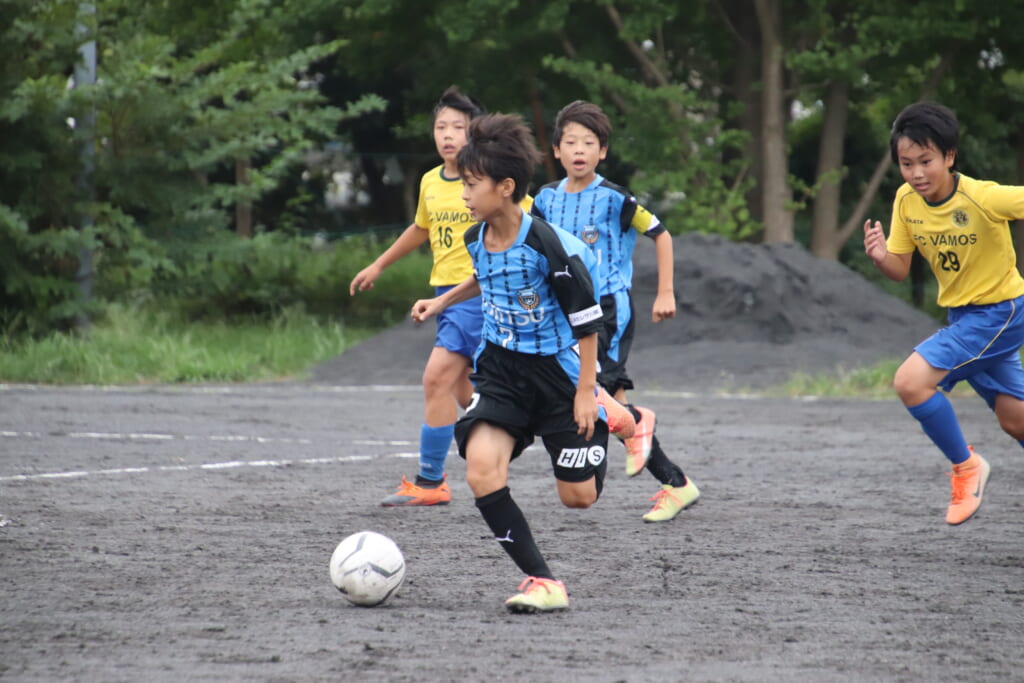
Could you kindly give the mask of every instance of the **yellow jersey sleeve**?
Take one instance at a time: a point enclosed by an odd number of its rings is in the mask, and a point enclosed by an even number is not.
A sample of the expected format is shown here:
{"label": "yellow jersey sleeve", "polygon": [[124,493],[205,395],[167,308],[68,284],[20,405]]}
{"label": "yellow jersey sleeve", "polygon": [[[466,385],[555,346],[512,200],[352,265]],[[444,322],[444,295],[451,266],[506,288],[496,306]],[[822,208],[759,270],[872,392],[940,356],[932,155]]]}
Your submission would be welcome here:
{"label": "yellow jersey sleeve", "polygon": [[996,303],[1024,295],[1024,281],[1016,267],[1016,257],[1008,221],[1024,217],[1024,187],[1002,186],[990,181],[979,181],[960,174],[953,195],[939,204],[929,203],[906,183],[900,188],[894,201],[887,247],[892,253],[905,254],[917,249],[928,262],[938,282],[938,305],[948,308]]}

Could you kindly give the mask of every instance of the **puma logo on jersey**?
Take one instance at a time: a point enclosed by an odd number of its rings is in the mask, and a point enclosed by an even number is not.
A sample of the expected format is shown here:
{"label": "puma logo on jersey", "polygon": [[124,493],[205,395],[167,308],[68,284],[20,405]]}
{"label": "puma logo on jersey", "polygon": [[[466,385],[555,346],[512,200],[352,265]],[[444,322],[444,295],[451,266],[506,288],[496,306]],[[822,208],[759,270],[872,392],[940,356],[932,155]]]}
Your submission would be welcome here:
{"label": "puma logo on jersey", "polygon": [[605,459],[605,451],[604,447],[598,445],[587,448],[565,448],[561,450],[556,462],[557,466],[568,468],[583,469],[588,463],[594,467],[598,465]]}
{"label": "puma logo on jersey", "polygon": [[562,277],[573,278],[569,271],[569,267],[570,266],[566,265],[564,271],[557,271],[552,275],[556,278]]}

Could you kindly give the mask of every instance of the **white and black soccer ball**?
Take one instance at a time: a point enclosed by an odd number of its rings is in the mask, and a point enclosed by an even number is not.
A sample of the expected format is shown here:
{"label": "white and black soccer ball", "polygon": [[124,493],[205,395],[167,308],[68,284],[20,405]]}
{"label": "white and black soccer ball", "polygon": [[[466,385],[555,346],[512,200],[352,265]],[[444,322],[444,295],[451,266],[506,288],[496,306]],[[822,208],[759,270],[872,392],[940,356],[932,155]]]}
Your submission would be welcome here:
{"label": "white and black soccer ball", "polygon": [[370,531],[362,531],[351,535],[341,541],[332,554],[329,567],[332,582],[348,601],[359,606],[372,606],[381,604],[397,592],[403,582],[406,568],[403,554],[395,542],[382,534]]}

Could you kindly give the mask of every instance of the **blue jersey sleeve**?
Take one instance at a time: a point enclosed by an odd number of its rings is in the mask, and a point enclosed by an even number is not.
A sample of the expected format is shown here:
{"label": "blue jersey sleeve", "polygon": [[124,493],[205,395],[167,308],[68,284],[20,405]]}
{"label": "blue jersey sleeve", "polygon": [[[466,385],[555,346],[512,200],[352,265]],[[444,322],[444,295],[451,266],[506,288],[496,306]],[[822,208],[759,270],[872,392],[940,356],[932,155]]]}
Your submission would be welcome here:
{"label": "blue jersey sleeve", "polygon": [[533,204],[531,208],[531,215],[539,217],[547,221],[549,218],[547,214],[553,195],[560,182],[553,182],[542,186],[535,195]]}

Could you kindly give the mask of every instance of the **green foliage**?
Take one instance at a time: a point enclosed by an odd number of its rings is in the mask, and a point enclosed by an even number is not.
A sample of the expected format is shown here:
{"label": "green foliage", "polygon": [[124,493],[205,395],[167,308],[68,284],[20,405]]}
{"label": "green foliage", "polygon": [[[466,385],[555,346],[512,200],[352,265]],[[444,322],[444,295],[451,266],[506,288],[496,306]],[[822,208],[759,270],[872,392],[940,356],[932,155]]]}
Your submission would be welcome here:
{"label": "green foliage", "polygon": [[[867,399],[896,400],[892,384],[895,373],[903,359],[889,359],[870,367],[854,369],[839,369],[834,373],[809,374],[800,372],[796,373],[783,385],[767,392],[772,395],[796,397],[862,398]],[[949,395],[955,396],[971,396],[976,392],[964,381],[958,384]]]}
{"label": "green foliage", "polygon": [[328,244],[318,244],[315,239],[272,233],[258,235],[250,240],[240,240],[231,236],[192,244],[178,244],[169,254],[175,268],[160,271],[151,284],[155,299],[171,302],[189,319],[210,320],[256,316],[267,318],[287,309],[298,308],[318,317],[340,319],[351,325],[377,326],[395,322],[404,317],[415,298],[433,296],[427,283],[432,260],[426,251],[414,252],[386,271],[371,290],[350,296],[349,285],[356,273],[371,262],[385,247],[372,238],[352,237]]}
{"label": "green foliage", "polygon": [[[673,233],[696,232],[716,233],[735,239],[746,237],[758,229],[747,208],[744,194],[749,188],[747,161],[738,153],[747,137],[742,132],[725,128],[715,107],[701,100],[695,91],[674,85],[660,87],[646,86],[617,73],[611,66],[562,58],[548,58],[544,63],[552,70],[578,79],[590,91],[590,99],[601,106],[616,123],[609,150],[637,170],[631,179],[612,179],[621,182],[628,182],[630,189],[641,196]],[[618,112],[613,101],[624,103],[625,111]]]}
{"label": "green foliage", "polygon": [[178,318],[165,309],[134,309],[115,305],[95,323],[89,338],[53,334],[36,341],[0,335],[0,381],[58,384],[112,384],[261,381],[300,378],[316,363],[330,358],[369,335],[367,330],[323,322],[296,310],[284,310],[270,320],[235,321],[229,325],[221,321],[197,323]]}
{"label": "green foliage", "polygon": [[32,335],[38,335],[52,329],[63,329],[74,315],[83,309],[75,304],[76,287],[74,279],[80,250],[94,242],[92,233],[55,228],[32,233],[23,218],[9,206],[0,204],[0,282],[3,286],[0,296],[0,329]]}
{"label": "green foliage", "polygon": [[776,392],[788,396],[851,397],[890,399],[894,397],[892,383],[895,372],[901,360],[889,360],[872,367],[853,370],[840,370],[833,374],[812,375],[804,373],[796,373]]}
{"label": "green foliage", "polygon": [[[74,282],[81,253],[94,252],[97,306],[112,300],[165,302],[179,291],[189,316],[269,314],[294,306],[356,320],[403,314],[414,292],[426,294],[427,254],[389,270],[373,291],[347,296],[348,279],[383,247],[343,243],[324,251],[270,233],[308,234],[328,224],[342,233],[358,225],[408,223],[408,203],[424,165],[435,160],[425,122],[438,93],[452,82],[483,100],[490,110],[522,112],[538,132],[548,130],[555,111],[580,96],[601,104],[616,124],[605,173],[640,195],[673,232],[699,230],[748,240],[760,229],[758,73],[759,27],[751,4],[742,2],[690,3],[650,0],[615,3],[604,0],[440,0],[426,4],[409,0],[186,0],[156,3],[103,0],[91,20],[71,0],[0,0],[0,331],[38,334],[69,327],[86,309]],[[961,159],[965,173],[1017,183],[1024,55],[1024,5],[1007,3],[998,10],[961,0],[947,4],[784,0],[781,28],[786,58],[786,95],[814,114],[782,131],[798,201],[797,225],[809,225],[809,200],[842,173],[841,215],[852,211],[881,155],[892,116],[924,92],[955,107],[964,126]],[[302,173],[326,143],[353,169],[363,169],[372,204],[345,214],[325,208],[321,197],[331,173]],[[834,82],[849,84],[850,101],[842,168],[820,175],[817,164],[823,94]],[[85,37],[99,41],[99,81],[93,87],[67,88]],[[227,237],[238,205],[252,206],[258,238],[250,245]],[[870,213],[885,222],[896,177],[887,178]],[[858,238],[854,235],[841,258],[855,262]],[[249,167],[246,182],[235,176]]]}
{"label": "green foliage", "polygon": [[[199,30],[202,40],[181,30],[194,20],[186,8],[110,0],[99,6],[98,18],[75,14],[76,3],[7,2],[0,9],[0,67],[0,242],[5,262],[0,307],[0,330],[37,333],[69,326],[76,316],[89,312],[74,283],[81,251],[96,248],[97,292],[107,297],[144,288],[156,274],[174,271],[152,239],[195,240],[226,231],[236,203],[254,204],[297,172],[303,157],[317,141],[331,138],[341,121],[385,108],[383,99],[369,94],[337,107],[324,104],[312,67],[339,50],[342,40],[295,46],[277,33],[288,12],[263,0],[222,0],[202,10],[217,19]],[[68,90],[67,76],[77,60],[77,41],[95,38],[99,52],[97,84]],[[236,182],[236,164],[243,161],[250,168],[246,182]],[[74,39],[79,22],[87,31]]]}

